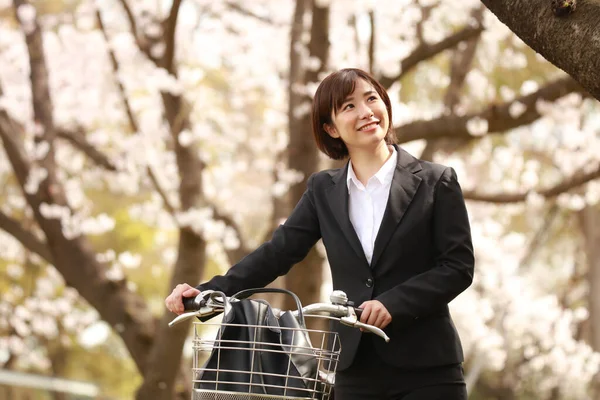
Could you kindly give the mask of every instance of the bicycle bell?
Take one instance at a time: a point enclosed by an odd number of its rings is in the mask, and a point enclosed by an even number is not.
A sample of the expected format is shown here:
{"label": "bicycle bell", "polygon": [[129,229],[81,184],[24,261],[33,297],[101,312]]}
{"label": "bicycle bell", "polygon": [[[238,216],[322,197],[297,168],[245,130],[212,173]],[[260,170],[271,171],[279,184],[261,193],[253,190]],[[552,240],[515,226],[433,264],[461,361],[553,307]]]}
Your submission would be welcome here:
{"label": "bicycle bell", "polygon": [[335,290],[331,293],[330,298],[330,302],[335,305],[339,305],[346,306],[348,303],[348,298],[345,292],[344,292],[340,290]]}

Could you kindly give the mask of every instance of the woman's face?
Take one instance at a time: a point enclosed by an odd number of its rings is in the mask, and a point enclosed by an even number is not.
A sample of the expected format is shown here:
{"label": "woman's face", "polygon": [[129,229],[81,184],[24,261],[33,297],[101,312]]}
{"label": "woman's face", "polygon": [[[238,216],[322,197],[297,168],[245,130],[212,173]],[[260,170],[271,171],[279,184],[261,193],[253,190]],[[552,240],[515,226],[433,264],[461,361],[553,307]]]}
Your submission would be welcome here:
{"label": "woman's face", "polygon": [[385,104],[373,86],[363,79],[357,79],[354,90],[345,100],[337,112],[332,112],[332,117],[333,125],[326,124],[325,129],[328,134],[335,138],[340,138],[346,145],[350,153],[356,149],[366,150],[377,146],[384,140],[389,127],[389,118]]}

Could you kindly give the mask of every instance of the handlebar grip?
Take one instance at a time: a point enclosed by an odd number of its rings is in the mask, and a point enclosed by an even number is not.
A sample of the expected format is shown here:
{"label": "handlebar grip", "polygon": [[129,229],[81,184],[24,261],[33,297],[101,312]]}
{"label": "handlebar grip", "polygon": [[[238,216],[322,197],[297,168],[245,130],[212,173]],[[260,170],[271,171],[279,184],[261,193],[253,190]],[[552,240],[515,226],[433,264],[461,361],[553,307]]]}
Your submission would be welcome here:
{"label": "handlebar grip", "polygon": [[199,305],[196,301],[196,296],[192,297],[182,297],[183,306],[185,311],[197,311],[200,307],[200,303]]}

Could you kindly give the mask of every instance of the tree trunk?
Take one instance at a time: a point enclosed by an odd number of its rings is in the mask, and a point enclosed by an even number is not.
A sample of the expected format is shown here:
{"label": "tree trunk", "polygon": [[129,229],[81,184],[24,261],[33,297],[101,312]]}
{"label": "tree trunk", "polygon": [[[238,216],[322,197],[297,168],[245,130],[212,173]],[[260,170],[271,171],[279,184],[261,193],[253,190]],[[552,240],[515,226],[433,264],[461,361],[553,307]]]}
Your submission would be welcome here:
{"label": "tree trunk", "polygon": [[[31,169],[31,161],[27,158],[22,141],[23,133],[20,125],[9,120],[7,124],[0,124],[0,133],[7,156],[27,202],[33,211],[35,219],[44,234],[50,257],[47,261],[55,266],[65,280],[66,284],[76,289],[99,313],[102,319],[109,323],[122,338],[140,371],[146,359],[152,340],[154,328],[154,321],[141,297],[127,289],[124,279],[117,282],[108,280],[106,276],[106,267],[97,261],[91,245],[85,236],[67,237],[59,220],[46,218],[40,210],[43,203],[69,208],[63,188],[56,178],[56,166],[54,156],[54,145],[55,131],[53,117],[53,108],[49,90],[49,81],[41,30],[36,20],[34,29],[24,29],[29,58],[32,99],[35,123],[42,129],[42,134],[35,140],[47,142],[49,150],[39,164],[47,170],[47,178],[40,183],[36,193],[29,193],[24,189]],[[15,0],[15,13],[18,17],[17,8],[28,4],[27,0]],[[1,117],[8,119],[6,112],[2,111]]]}
{"label": "tree trunk", "polygon": [[[142,371],[144,378],[144,382],[137,392],[136,399],[142,400],[151,398],[155,400],[169,400],[173,398],[176,375],[179,370],[182,357],[182,348],[189,331],[189,322],[172,328],[168,328],[168,323],[174,316],[166,311],[163,316],[156,330],[153,344],[146,367]],[[163,93],[163,101],[165,108],[165,116],[170,128],[175,150],[180,179],[179,195],[182,211],[201,206],[203,201],[202,176],[203,165],[193,147],[182,146],[178,140],[178,136],[180,132],[190,127],[188,112],[189,108],[182,97]],[[187,283],[193,286],[200,282],[205,262],[206,243],[204,239],[189,229],[181,228],[179,234],[178,255],[169,288],[181,283]]]}
{"label": "tree trunk", "polygon": [[[68,201],[61,183],[56,179],[56,165],[54,157],[54,139],[56,135],[53,118],[53,107],[49,92],[48,77],[40,25],[35,20],[35,29],[23,28],[30,60],[32,98],[35,122],[40,126],[42,133],[36,140],[47,142],[49,150],[39,164],[49,173],[35,193],[28,193],[25,188],[32,161],[28,159],[24,150],[22,127],[10,119],[4,111],[0,113],[0,128],[0,136],[16,177],[33,212],[37,223],[44,233],[48,250],[46,260],[57,268],[65,280],[66,284],[76,289],[99,313],[102,319],[109,323],[122,338],[138,369],[144,377],[144,382],[138,393],[138,398],[144,399],[167,400],[172,398],[175,377],[180,368],[182,349],[188,330],[183,326],[170,330],[167,325],[172,316],[165,313],[158,325],[141,297],[128,289],[125,280],[109,280],[106,276],[106,266],[98,262],[94,251],[88,239],[84,235],[68,236],[59,220],[46,218],[40,209],[43,203],[69,208]],[[178,136],[181,131],[189,127],[189,110],[182,97],[163,94],[165,117],[169,125],[175,150],[180,179],[179,195],[182,211],[202,205],[202,164],[194,150],[180,145]],[[199,282],[205,259],[205,240],[187,228],[180,228],[179,251],[171,284],[186,282],[193,284]],[[168,49],[161,64],[167,71],[175,76],[177,72],[173,63],[174,45],[174,33],[180,1],[175,0],[169,16],[169,28],[166,40]],[[27,4],[27,0],[15,0],[15,9]]]}
{"label": "tree trunk", "polygon": [[[288,148],[288,167],[294,170],[300,171],[303,175],[302,181],[292,186],[290,192],[290,204],[295,205],[300,199],[306,189],[306,184],[310,175],[317,172],[319,164],[318,151],[311,133],[311,124],[310,113],[305,113],[299,117],[295,115],[298,106],[312,102],[311,97],[307,94],[301,96],[294,93],[293,88],[290,87],[289,125],[290,133],[290,140]],[[320,289],[322,282],[322,271],[323,259],[314,247],[304,260],[294,267],[286,276],[286,287],[297,294],[304,303],[314,303],[320,301]],[[318,69],[305,71],[303,85],[319,81],[321,73],[327,70],[329,47],[329,7],[319,7],[318,1],[311,0],[312,16],[311,37],[309,47],[310,57],[316,58],[321,62]],[[297,68],[297,63],[301,61],[295,56],[293,46],[291,50],[291,60],[293,68]],[[286,304],[286,308],[294,308],[291,299]],[[293,69],[291,79],[295,78],[297,69]]]}
{"label": "tree trunk", "polygon": [[[584,239],[585,249],[588,266],[588,278],[589,286],[588,293],[589,325],[590,333],[589,338],[591,347],[596,351],[600,351],[600,248],[600,207],[596,206],[588,206],[579,212],[579,219]],[[594,381],[595,397],[596,400],[600,399],[600,377],[597,375]]]}
{"label": "tree trunk", "polygon": [[[288,91],[288,131],[291,138],[291,133],[301,131],[300,120],[294,116],[294,110],[300,105],[301,98],[295,89],[297,85],[301,85],[303,78],[301,64],[302,58],[298,48],[301,44],[301,37],[304,30],[304,26],[303,21],[307,6],[307,0],[296,0],[294,12],[291,25],[289,54],[290,60],[287,93]],[[274,232],[284,219],[285,220],[289,215],[293,206],[291,202],[291,194],[289,191],[281,196],[272,195],[272,204],[271,227],[266,234],[264,240],[270,240]],[[286,297],[276,293],[271,294],[267,293],[260,296],[267,301],[274,307],[282,309],[286,309],[290,303],[288,303]],[[288,159],[289,145],[288,148],[276,156],[276,164],[285,163],[289,166]],[[287,287],[286,276],[277,279],[267,287],[283,288]],[[273,172],[274,181],[278,180],[277,167]],[[290,287],[289,290],[295,291],[296,287]]]}
{"label": "tree trunk", "polygon": [[[481,0],[493,14],[529,46],[553,64],[562,69],[574,78],[596,98],[600,100],[600,80],[598,76],[600,69],[600,37],[598,33],[598,27],[600,23],[600,1],[564,1],[560,2],[548,0]],[[577,7],[574,12],[560,17],[555,15],[552,7],[552,3],[576,3]]]}

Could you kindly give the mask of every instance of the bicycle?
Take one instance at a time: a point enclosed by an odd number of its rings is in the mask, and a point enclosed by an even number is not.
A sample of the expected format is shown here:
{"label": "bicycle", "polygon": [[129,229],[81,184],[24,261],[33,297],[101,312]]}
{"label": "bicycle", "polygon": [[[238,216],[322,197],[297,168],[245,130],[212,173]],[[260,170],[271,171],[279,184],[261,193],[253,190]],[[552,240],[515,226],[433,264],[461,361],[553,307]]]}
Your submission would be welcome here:
{"label": "bicycle", "polygon": [[[230,297],[215,291],[206,291],[193,298],[183,298],[184,307],[188,312],[180,315],[170,322],[169,326],[197,317],[205,321],[223,312],[223,322],[195,322],[193,342],[193,377],[192,400],[265,400],[282,399],[305,400],[311,399],[330,400],[335,380],[335,372],[341,349],[337,331],[307,329],[304,320],[305,316],[329,319],[376,334],[388,342],[389,338],[380,328],[359,322],[359,317],[362,310],[354,307],[344,292],[335,290],[330,297],[330,303],[316,303],[303,307],[295,294],[287,290],[268,288],[247,290]],[[285,311],[273,308],[264,300],[247,299],[253,294],[271,292],[285,293],[294,297],[298,309]],[[204,338],[202,326],[219,328],[214,338]],[[202,363],[203,353],[209,353],[208,361]]]}

